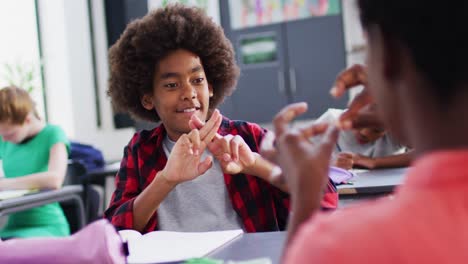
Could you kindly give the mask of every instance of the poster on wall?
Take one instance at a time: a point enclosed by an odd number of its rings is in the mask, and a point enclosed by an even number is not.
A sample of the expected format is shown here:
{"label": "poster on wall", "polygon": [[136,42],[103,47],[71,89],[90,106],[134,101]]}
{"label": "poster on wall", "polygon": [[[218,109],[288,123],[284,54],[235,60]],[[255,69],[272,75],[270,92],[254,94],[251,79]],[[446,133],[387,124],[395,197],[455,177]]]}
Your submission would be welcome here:
{"label": "poster on wall", "polygon": [[278,47],[276,39],[276,34],[273,32],[266,32],[257,34],[245,35],[241,37],[239,42],[240,46],[240,60],[242,64],[246,65],[250,65],[269,64],[277,62],[278,58]]}
{"label": "poster on wall", "polygon": [[341,12],[339,0],[229,0],[231,28],[235,30],[244,28],[264,25],[283,22],[287,21],[320,16],[335,15]]}
{"label": "poster on wall", "polygon": [[166,6],[166,5],[174,3],[179,3],[190,6],[195,6],[200,8],[204,10],[209,16],[213,18],[213,21],[217,23],[218,24],[220,24],[220,22],[219,1],[215,0],[148,0],[148,10],[150,10]]}

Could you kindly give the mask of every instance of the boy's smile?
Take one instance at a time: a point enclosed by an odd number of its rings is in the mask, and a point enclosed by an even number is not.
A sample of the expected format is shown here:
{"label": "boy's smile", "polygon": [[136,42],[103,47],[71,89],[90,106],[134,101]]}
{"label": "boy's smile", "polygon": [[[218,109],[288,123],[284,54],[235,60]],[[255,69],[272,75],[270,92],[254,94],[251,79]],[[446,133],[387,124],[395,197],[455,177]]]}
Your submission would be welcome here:
{"label": "boy's smile", "polygon": [[200,111],[201,107],[198,105],[195,105],[191,106],[184,106],[177,109],[176,108],[176,112],[182,114],[186,115],[190,118],[192,115]]}
{"label": "boy's smile", "polygon": [[190,131],[189,122],[192,115],[196,115],[201,120],[206,121],[209,107],[209,99],[212,95],[212,86],[208,84],[201,60],[197,55],[187,50],[179,49],[170,53],[156,65],[153,86],[153,94],[144,95],[142,99],[143,106],[148,110],[155,109],[164,125],[171,140],[176,141],[181,135]]}

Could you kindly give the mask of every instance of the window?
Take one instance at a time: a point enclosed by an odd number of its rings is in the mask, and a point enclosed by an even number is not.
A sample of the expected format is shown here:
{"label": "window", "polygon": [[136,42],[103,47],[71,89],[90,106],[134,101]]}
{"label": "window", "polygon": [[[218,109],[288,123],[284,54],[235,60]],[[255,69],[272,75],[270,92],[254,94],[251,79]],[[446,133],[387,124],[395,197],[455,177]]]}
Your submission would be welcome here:
{"label": "window", "polygon": [[41,117],[46,118],[42,72],[41,67],[40,50],[35,0],[17,0],[15,1],[0,1],[0,32],[2,32],[2,40],[0,43],[0,87],[4,87],[8,85],[13,84],[25,89],[30,90],[30,94],[37,104],[37,109]]}

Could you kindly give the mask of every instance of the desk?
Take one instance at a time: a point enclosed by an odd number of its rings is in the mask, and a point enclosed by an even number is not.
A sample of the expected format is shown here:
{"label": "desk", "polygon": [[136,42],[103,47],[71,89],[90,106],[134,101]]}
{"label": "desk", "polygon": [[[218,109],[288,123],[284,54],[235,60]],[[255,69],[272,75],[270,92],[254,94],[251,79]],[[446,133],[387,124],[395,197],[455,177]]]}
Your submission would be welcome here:
{"label": "desk", "polygon": [[83,202],[81,196],[83,189],[82,185],[71,185],[55,190],[47,190],[41,191],[34,193],[27,194],[23,196],[4,200],[0,200],[0,216],[7,215],[12,213],[26,210],[55,202],[71,201],[75,204],[78,211],[78,216],[81,216],[77,219],[79,228],[85,226],[85,215]]}
{"label": "desk", "polygon": [[89,171],[84,179],[84,184],[97,184],[101,186],[104,190],[104,210],[109,205],[111,196],[115,189],[114,183],[115,179],[115,175],[116,175],[120,168],[120,161],[109,164],[106,164],[104,167]]}
{"label": "desk", "polygon": [[356,173],[356,177],[352,180],[353,184],[347,185],[349,184],[340,185],[337,187],[339,195],[339,207],[345,207],[354,203],[369,199],[374,199],[392,193],[395,187],[399,185],[404,181],[404,177],[408,168],[394,168],[390,169],[379,169]]}
{"label": "desk", "polygon": [[106,164],[104,167],[88,171],[87,175],[84,179],[89,183],[91,183],[98,184],[104,187],[105,181],[105,177],[110,176],[115,176],[118,171],[119,171],[120,167],[120,162],[114,162],[116,163]]}
{"label": "desk", "polygon": [[287,234],[284,230],[283,232],[272,232],[250,233],[246,233],[219,248],[206,257],[217,259],[241,261],[239,260],[247,260],[257,258],[270,258],[273,264],[279,264]]}
{"label": "desk", "polygon": [[349,185],[348,184],[340,185],[337,188],[339,194],[347,195],[360,194],[382,194],[391,193],[395,187],[399,185],[404,181],[404,177],[408,168],[394,168],[390,169],[383,169],[371,170],[363,172],[356,173],[356,177],[352,180],[353,184]]}

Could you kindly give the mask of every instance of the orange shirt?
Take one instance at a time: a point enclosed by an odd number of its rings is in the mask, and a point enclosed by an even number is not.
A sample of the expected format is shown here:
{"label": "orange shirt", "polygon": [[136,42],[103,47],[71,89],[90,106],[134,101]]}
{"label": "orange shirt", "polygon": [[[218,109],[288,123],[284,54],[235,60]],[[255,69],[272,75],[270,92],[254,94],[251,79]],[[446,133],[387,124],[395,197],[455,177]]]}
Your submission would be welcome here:
{"label": "orange shirt", "polygon": [[468,263],[468,150],[462,151],[446,151],[429,154],[417,160],[408,172],[405,184],[396,190],[395,195],[337,211],[330,214],[319,213],[303,224],[286,253],[285,263],[390,263]]}

